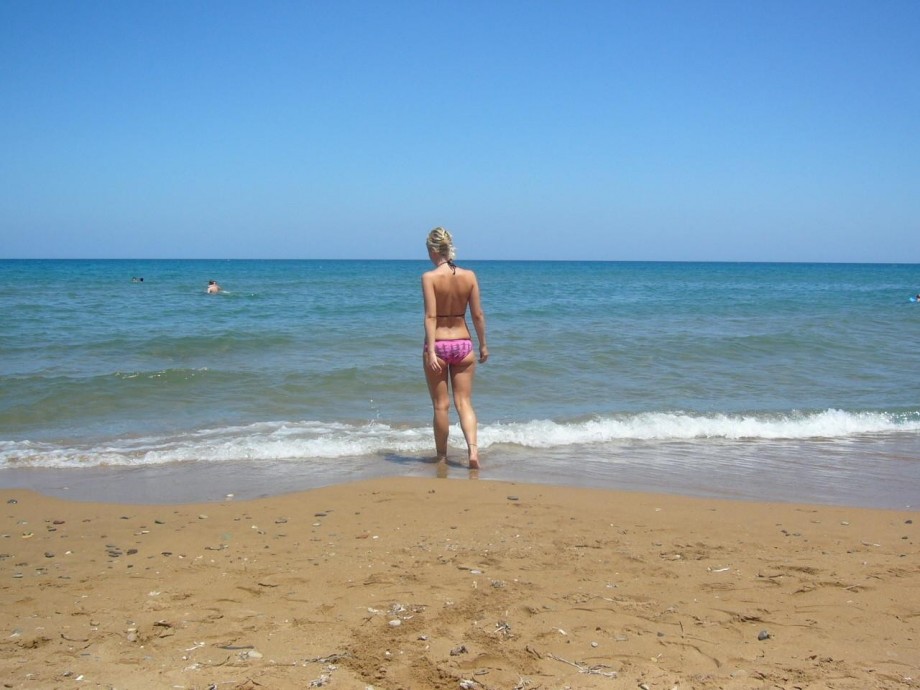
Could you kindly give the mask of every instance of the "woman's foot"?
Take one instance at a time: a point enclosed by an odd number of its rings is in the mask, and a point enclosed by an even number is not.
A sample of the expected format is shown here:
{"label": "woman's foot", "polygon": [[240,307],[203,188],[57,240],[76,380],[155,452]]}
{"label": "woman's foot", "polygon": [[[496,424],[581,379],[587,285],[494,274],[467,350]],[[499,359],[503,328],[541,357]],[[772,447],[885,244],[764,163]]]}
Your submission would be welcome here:
{"label": "woman's foot", "polygon": [[446,456],[438,459],[436,466],[436,477],[440,479],[447,478],[448,474],[448,465]]}
{"label": "woman's foot", "polygon": [[480,465],[478,452],[478,448],[475,444],[471,444],[468,451],[469,453],[469,469],[479,469]]}

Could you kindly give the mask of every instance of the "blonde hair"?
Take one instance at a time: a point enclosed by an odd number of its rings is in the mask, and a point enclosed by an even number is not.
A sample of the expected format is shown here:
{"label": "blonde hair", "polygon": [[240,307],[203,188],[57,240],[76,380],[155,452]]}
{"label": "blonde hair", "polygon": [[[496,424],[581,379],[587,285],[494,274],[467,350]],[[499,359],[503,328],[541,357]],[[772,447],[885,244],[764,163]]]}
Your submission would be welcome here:
{"label": "blonde hair", "polygon": [[428,248],[443,257],[448,261],[453,261],[456,255],[456,251],[451,233],[444,228],[439,226],[431,230],[428,235],[426,243]]}

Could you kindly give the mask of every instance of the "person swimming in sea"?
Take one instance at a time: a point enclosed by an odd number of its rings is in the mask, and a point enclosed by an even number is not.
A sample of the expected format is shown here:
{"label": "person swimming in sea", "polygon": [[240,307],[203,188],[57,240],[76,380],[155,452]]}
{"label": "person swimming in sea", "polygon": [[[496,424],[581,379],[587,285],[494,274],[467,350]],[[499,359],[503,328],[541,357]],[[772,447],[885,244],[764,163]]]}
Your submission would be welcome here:
{"label": "person swimming in sea", "polygon": [[208,285],[206,289],[206,294],[216,294],[222,291],[222,289],[218,283],[214,280],[209,280]]}
{"label": "person swimming in sea", "polygon": [[449,431],[449,412],[451,391],[468,449],[469,469],[477,469],[481,466],[478,450],[478,421],[472,403],[472,391],[477,358],[473,351],[473,343],[465,317],[468,307],[479,343],[478,362],[485,363],[489,356],[486,340],[486,322],[480,299],[478,280],[474,272],[457,266],[454,262],[455,250],[451,233],[441,227],[436,227],[428,234],[426,245],[433,268],[422,275],[425,338],[423,350],[423,365],[434,411],[433,428],[438,464],[446,463]]}

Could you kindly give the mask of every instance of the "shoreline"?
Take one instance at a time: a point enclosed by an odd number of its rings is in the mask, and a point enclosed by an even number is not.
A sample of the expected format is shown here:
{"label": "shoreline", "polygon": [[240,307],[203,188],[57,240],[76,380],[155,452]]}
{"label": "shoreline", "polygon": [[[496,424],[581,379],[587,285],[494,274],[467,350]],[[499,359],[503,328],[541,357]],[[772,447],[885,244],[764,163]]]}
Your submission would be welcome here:
{"label": "shoreline", "polygon": [[[807,456],[785,454],[739,457],[728,454],[692,455],[694,449],[666,456],[656,446],[632,448],[621,457],[601,457],[589,454],[518,451],[487,454],[476,477],[482,481],[514,482],[553,487],[583,488],[753,502],[807,504],[892,510],[916,510],[920,493],[920,462],[897,457],[844,456],[824,457],[816,452]],[[224,462],[189,462],[134,466],[99,466],[83,468],[5,468],[0,469],[0,489],[28,488],[49,496],[87,502],[118,501],[143,504],[166,504],[217,502],[232,498],[250,500],[381,478],[426,478],[469,479],[470,473],[455,451],[445,474],[439,471],[433,458],[393,454],[371,457],[344,457],[331,460],[258,463],[246,461]]]}
{"label": "shoreline", "polygon": [[7,686],[301,688],[317,683],[333,688],[474,688],[609,687],[689,688],[822,687],[849,689],[920,687],[920,569],[916,564],[920,512],[779,503],[757,503],[496,481],[445,481],[432,478],[387,477],[250,500],[165,505],[83,502],[49,497],[24,489],[0,489],[0,581],[5,603],[0,636],[0,669]]}

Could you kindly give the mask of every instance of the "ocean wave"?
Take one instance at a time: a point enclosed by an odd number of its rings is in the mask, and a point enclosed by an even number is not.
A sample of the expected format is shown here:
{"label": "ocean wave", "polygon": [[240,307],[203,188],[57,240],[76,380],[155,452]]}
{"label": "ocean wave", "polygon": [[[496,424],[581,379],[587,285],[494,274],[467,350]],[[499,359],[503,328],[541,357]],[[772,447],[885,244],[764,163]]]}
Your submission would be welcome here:
{"label": "ocean wave", "polygon": [[[143,466],[185,462],[232,462],[327,461],[339,458],[430,454],[433,445],[429,426],[394,426],[382,423],[349,424],[305,421],[265,423],[203,430],[170,436],[122,437],[73,445],[63,443],[24,441],[0,441],[0,468],[82,468],[100,466]],[[744,415],[659,412],[618,415],[573,421],[533,420],[525,422],[483,424],[479,430],[480,449],[510,446],[538,449],[562,449],[575,446],[591,447],[634,442],[667,443],[671,442],[816,440],[843,441],[872,435],[920,433],[920,411],[884,412],[868,411],[856,412],[830,409],[816,412],[760,413]],[[458,426],[451,430],[451,443],[458,447],[464,442]]]}
{"label": "ocean wave", "polygon": [[498,443],[509,443],[538,448],[623,441],[679,441],[712,439],[753,440],[837,439],[869,434],[912,432],[920,432],[920,412],[853,412],[832,409],[816,412],[729,414],[696,414],[677,412],[655,412],[599,418],[569,423],[542,420],[493,426],[484,430],[484,435]]}

